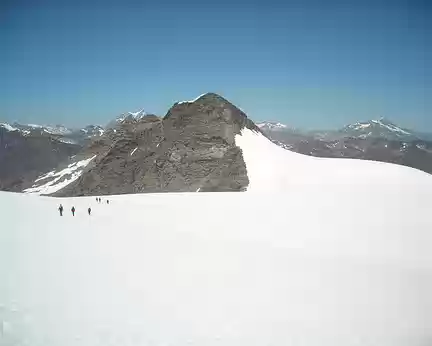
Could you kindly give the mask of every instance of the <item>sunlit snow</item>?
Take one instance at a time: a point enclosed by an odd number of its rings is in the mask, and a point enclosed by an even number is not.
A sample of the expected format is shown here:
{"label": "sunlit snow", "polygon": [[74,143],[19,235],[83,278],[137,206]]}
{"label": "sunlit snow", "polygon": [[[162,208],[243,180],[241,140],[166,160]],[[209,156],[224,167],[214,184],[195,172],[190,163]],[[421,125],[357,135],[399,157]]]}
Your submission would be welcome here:
{"label": "sunlit snow", "polygon": [[128,114],[137,119],[142,117],[146,115],[146,111],[145,113],[144,109],[142,109],[136,112],[128,112]]}
{"label": "sunlit snow", "polygon": [[[50,194],[55,192],[63,188],[72,182],[79,178],[82,173],[84,168],[88,165],[88,163],[96,157],[96,155],[91,158],[79,161],[71,164],[66,168],[58,172],[52,171],[45,174],[39,177],[35,181],[35,185],[30,188],[24,190],[23,192],[27,193],[42,194]],[[44,180],[52,177],[55,178],[41,185],[36,184],[39,181]]]}
{"label": "sunlit snow", "polygon": [[6,123],[0,123],[0,127],[2,127],[6,129],[8,131],[19,131],[18,129]]}
{"label": "sunlit snow", "polygon": [[380,190],[385,186],[396,188],[401,185],[416,186],[424,182],[428,185],[432,185],[432,175],[412,168],[382,162],[351,159],[335,159],[314,157],[300,154],[286,150],[274,144],[261,134],[244,128],[241,134],[236,135],[235,142],[242,150],[250,183],[247,191],[272,191],[277,192],[288,190],[297,185],[313,185],[319,188],[324,184],[335,183],[346,188],[359,185]]}
{"label": "sunlit snow", "polygon": [[284,129],[288,127],[287,125],[280,123],[264,122],[262,123],[257,123],[257,126],[260,128],[266,128],[266,127],[270,129]]}
{"label": "sunlit snow", "polygon": [[370,127],[372,125],[369,123],[357,123],[355,124],[349,126],[349,127],[354,129],[355,130],[363,130]]}
{"label": "sunlit snow", "polygon": [[389,130],[394,132],[398,132],[406,135],[410,135],[411,134],[407,132],[398,127],[397,126],[384,124],[382,121],[378,120],[372,120],[372,122],[373,122],[388,129]]}
{"label": "sunlit snow", "polygon": [[[235,139],[242,150],[251,186],[246,193],[199,193],[104,196],[101,204],[94,197],[56,198],[0,192],[1,227],[0,232],[0,345],[62,346],[151,345],[200,345],[259,346],[316,345],[347,346],[368,345],[391,346],[425,346],[432,343],[432,324],[432,218],[432,176],[407,167],[356,160],[314,158],[284,150],[254,131],[244,130]],[[60,202],[65,208],[61,218],[57,209]],[[69,212],[73,205],[76,209],[75,217]]]}
{"label": "sunlit snow", "polygon": [[197,101],[199,99],[205,95],[207,94],[205,93],[200,95],[199,96],[192,100],[186,101],[182,101],[176,103],[180,104],[189,103],[193,103]]}

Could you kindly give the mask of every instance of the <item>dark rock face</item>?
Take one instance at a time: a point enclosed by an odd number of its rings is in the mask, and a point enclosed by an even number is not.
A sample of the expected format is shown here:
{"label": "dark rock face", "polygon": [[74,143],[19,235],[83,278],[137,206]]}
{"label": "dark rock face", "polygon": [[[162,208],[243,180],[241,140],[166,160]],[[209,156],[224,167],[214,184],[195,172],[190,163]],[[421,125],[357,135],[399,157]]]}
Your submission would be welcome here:
{"label": "dark rock face", "polygon": [[68,161],[70,157],[76,154],[82,149],[81,146],[65,143],[54,139],[48,136],[33,135],[29,134],[25,136],[19,131],[8,131],[4,128],[0,127],[0,190],[13,191],[18,192],[30,186],[38,176],[56,167],[62,162]]}
{"label": "dark rock face", "polygon": [[97,157],[78,180],[54,195],[61,196],[69,196],[159,192],[216,191],[243,191],[249,183],[246,168],[241,151],[235,144],[235,136],[245,127],[260,132],[253,122],[241,111],[219,95],[209,93],[192,102],[177,103],[171,108],[163,119],[153,116],[146,116],[136,120],[123,122],[106,133],[100,141],[94,141],[89,148],[89,155],[97,153]]}

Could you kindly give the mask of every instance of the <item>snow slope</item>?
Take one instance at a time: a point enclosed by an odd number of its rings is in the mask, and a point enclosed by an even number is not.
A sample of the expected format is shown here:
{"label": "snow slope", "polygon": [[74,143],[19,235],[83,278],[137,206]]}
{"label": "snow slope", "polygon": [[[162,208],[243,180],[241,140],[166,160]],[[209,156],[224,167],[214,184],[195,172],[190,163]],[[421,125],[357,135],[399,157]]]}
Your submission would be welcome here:
{"label": "snow slope", "polygon": [[6,123],[0,123],[0,127],[2,127],[6,129],[8,131],[19,131],[18,129]]}
{"label": "snow slope", "polygon": [[268,140],[261,134],[245,128],[235,139],[236,143],[242,150],[248,173],[249,181],[248,191],[272,191],[277,192],[286,191],[298,185],[312,185],[319,189],[324,185],[333,184],[347,188],[354,189],[362,186],[366,191],[371,190],[372,195],[386,188],[397,190],[402,189],[401,185],[414,188],[423,185],[432,188],[432,175],[408,167],[380,162],[350,159],[335,159],[314,157],[300,154],[286,150]]}
{"label": "snow slope", "polygon": [[207,94],[205,93],[204,93],[200,95],[199,96],[192,100],[187,101],[183,101],[175,102],[179,104],[189,103],[193,103],[197,101],[199,99],[205,95]]}
{"label": "snow slope", "polygon": [[[57,172],[56,171],[52,171],[40,176],[35,180],[35,184],[30,188],[24,190],[23,192],[27,193],[40,194],[51,194],[65,187],[80,177],[84,169],[96,156],[72,163],[66,168]],[[39,180],[43,182],[42,184],[38,184]],[[47,181],[50,177],[51,179]]]}
{"label": "snow slope", "polygon": [[[432,231],[431,176],[409,168],[366,161],[317,159],[280,149],[261,135],[245,129],[235,140],[242,148],[251,182],[249,193],[210,193],[154,194],[110,196],[110,204],[96,202],[94,197],[56,198],[0,192],[1,227],[0,232],[0,345],[62,346],[151,345],[235,345],[260,346],[264,345],[399,346],[424,346],[432,344]],[[60,202],[65,207],[65,216],[59,217],[57,209]],[[69,211],[73,205],[78,210],[74,218]],[[92,216],[87,215],[87,207],[92,207]]]}
{"label": "snow slope", "polygon": [[[356,185],[352,191],[334,182],[318,189],[313,185],[293,186],[289,194],[255,193],[202,193],[111,196],[109,205],[96,203],[93,197],[58,199],[25,194],[0,193],[2,224],[0,231],[0,298],[0,345],[64,346],[75,345],[95,346],[100,345],[342,345],[418,346],[429,345],[432,339],[432,271],[430,201],[431,189],[420,184],[414,188],[384,186],[380,194]],[[58,216],[57,207],[60,202],[65,208],[65,216]],[[73,204],[78,211],[73,218],[69,211]],[[85,212],[90,205],[93,211],[91,217]]]}

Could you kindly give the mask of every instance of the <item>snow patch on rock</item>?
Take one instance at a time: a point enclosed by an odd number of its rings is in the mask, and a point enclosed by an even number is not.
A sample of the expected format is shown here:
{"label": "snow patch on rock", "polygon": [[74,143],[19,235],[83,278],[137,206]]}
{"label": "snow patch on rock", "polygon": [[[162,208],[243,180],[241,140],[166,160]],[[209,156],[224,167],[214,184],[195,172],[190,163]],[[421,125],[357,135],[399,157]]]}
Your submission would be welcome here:
{"label": "snow patch on rock", "polygon": [[68,167],[58,172],[54,171],[49,172],[39,177],[35,181],[35,183],[45,180],[49,178],[55,178],[41,185],[35,184],[30,188],[23,190],[24,193],[44,195],[53,193],[65,187],[80,177],[84,169],[96,156],[91,157],[91,158],[76,162],[68,165]]}
{"label": "snow patch on rock", "polygon": [[6,130],[11,132],[14,131],[18,131],[20,130],[14,127],[9,124],[5,123],[0,123],[0,127],[2,127],[6,129]]}

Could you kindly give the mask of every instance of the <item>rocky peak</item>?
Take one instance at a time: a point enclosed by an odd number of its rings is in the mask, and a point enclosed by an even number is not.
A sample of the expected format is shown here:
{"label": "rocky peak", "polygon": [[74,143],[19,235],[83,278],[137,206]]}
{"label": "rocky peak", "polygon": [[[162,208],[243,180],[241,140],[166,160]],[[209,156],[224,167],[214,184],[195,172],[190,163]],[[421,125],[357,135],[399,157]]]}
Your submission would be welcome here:
{"label": "rocky peak", "polygon": [[167,113],[164,118],[164,120],[170,120],[175,126],[180,127],[187,126],[192,123],[206,125],[213,123],[224,124],[229,126],[233,126],[234,133],[238,133],[242,128],[246,127],[257,132],[261,132],[259,128],[249,119],[247,117],[245,113],[220,95],[213,93],[206,93],[191,101],[184,101],[175,103]]}
{"label": "rocky peak", "polygon": [[98,155],[83,173],[81,177],[63,190],[55,194],[59,196],[93,195],[149,192],[212,191],[243,191],[248,184],[247,172],[240,148],[236,146],[235,137],[245,127],[261,133],[259,128],[238,108],[224,98],[214,93],[207,93],[191,101],[177,102],[169,109],[164,118],[148,115],[132,122],[121,122],[107,132],[99,142],[95,142],[87,156]]}

